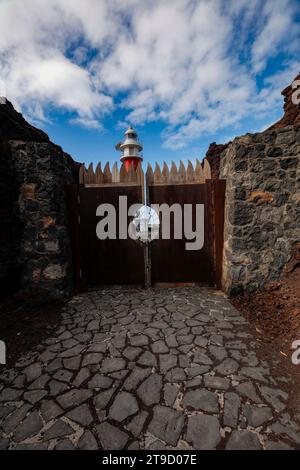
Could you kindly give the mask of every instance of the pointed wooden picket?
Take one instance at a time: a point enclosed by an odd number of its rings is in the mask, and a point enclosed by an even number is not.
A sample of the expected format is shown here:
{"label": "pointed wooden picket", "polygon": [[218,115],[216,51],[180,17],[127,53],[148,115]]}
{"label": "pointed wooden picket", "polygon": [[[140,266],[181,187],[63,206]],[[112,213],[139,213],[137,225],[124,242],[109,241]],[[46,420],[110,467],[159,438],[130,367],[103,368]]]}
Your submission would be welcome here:
{"label": "pointed wooden picket", "polygon": [[83,163],[81,166],[80,164],[79,173],[79,184],[83,185],[84,183],[85,185],[85,172],[86,174],[85,166]]}
{"label": "pointed wooden picket", "polygon": [[137,179],[137,174],[133,164],[132,163],[129,167],[128,174],[128,182],[131,183],[135,183]]}
{"label": "pointed wooden picket", "polygon": [[204,174],[202,166],[199,160],[197,159],[196,158],[195,174],[195,181],[199,183],[201,183],[205,182]]}
{"label": "pointed wooden picket", "polygon": [[103,184],[103,173],[101,169],[101,163],[98,163],[96,167],[95,174],[95,184]]}
{"label": "pointed wooden picket", "polygon": [[203,172],[204,170],[204,175],[205,179],[211,179],[211,170],[210,165],[207,159],[205,159],[204,161]]}
{"label": "pointed wooden picket", "polygon": [[169,173],[170,175],[169,169],[165,161],[163,164],[162,174],[162,178],[164,183],[168,183],[169,179]]}
{"label": "pointed wooden picket", "polygon": [[140,164],[137,166],[136,173],[136,181],[138,185],[140,185],[144,186],[144,173],[141,165]]}
{"label": "pointed wooden picket", "polygon": [[154,182],[157,183],[161,183],[162,181],[162,176],[159,164],[156,162],[155,166],[154,175]]}
{"label": "pointed wooden picket", "polygon": [[104,168],[103,173],[103,177],[104,183],[112,183],[112,175],[110,169],[109,162],[107,162]]}
{"label": "pointed wooden picket", "polygon": [[181,159],[180,162],[178,173],[178,182],[181,183],[185,183],[186,181],[186,172],[185,167]]}
{"label": "pointed wooden picket", "polygon": [[186,181],[190,183],[194,181],[195,179],[195,174],[193,165],[190,160],[188,160],[188,164],[186,172]]}
{"label": "pointed wooden picket", "polygon": [[178,172],[176,164],[175,164],[173,160],[171,163],[171,168],[169,178],[169,183],[172,184],[176,184],[178,181]]}
{"label": "pointed wooden picket", "polygon": [[119,173],[118,166],[117,162],[115,162],[112,169],[112,183],[118,183],[120,181],[120,177]]}
{"label": "pointed wooden picket", "polygon": [[127,182],[127,171],[124,163],[122,163],[119,174],[119,179],[120,183],[124,183]]}
{"label": "pointed wooden picket", "polygon": [[85,183],[88,184],[94,184],[95,182],[95,177],[93,167],[93,163],[90,163],[89,167],[88,167],[85,179]]}
{"label": "pointed wooden picket", "polygon": [[146,181],[148,185],[152,185],[154,182],[154,175],[152,167],[150,163],[148,163],[146,174]]}

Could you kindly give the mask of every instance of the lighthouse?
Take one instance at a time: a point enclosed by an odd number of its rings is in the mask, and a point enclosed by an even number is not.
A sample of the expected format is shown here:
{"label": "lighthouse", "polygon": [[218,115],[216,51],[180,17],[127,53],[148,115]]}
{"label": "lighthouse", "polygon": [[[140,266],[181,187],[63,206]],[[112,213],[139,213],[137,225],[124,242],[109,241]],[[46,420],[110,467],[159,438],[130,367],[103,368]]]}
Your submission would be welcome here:
{"label": "lighthouse", "polygon": [[139,141],[137,132],[132,128],[134,127],[130,126],[124,133],[125,138],[123,142],[118,143],[116,146],[116,150],[120,150],[122,153],[120,160],[122,163],[124,162],[126,170],[128,171],[131,164],[133,164],[135,169],[137,168],[140,163],[143,159],[140,153],[142,151],[143,147]]}

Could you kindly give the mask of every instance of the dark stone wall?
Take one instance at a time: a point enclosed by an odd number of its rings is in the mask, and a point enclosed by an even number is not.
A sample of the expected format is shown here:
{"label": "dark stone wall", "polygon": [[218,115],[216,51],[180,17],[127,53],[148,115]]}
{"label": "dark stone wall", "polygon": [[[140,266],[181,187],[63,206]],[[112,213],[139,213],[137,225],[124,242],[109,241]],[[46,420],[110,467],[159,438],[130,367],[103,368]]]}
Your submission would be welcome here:
{"label": "dark stone wall", "polygon": [[51,142],[47,134],[31,125],[25,120],[21,113],[18,113],[14,108],[12,104],[7,100],[5,100],[5,103],[0,105],[0,140],[17,140],[39,142]]}
{"label": "dark stone wall", "polygon": [[217,179],[219,178],[220,166],[220,162],[222,153],[227,149],[231,142],[224,144],[217,144],[214,142],[212,143],[211,143],[205,157],[208,161],[210,165],[211,169],[211,174],[212,178]]}
{"label": "dark stone wall", "polygon": [[275,129],[256,134],[249,134],[236,138],[221,156],[220,177],[227,179],[226,192],[224,242],[223,285],[226,291],[233,295],[245,290],[250,291],[263,287],[265,283],[279,278],[290,264],[292,259],[299,248],[300,236],[300,126],[287,126],[289,127]]}
{"label": "dark stone wall", "polygon": [[[0,193],[1,197],[0,212],[1,219],[0,242],[0,279],[2,295],[19,291],[26,293],[37,299],[41,298],[48,299],[65,297],[72,292],[73,280],[67,206],[65,188],[66,184],[78,182],[78,164],[58,146],[50,142],[47,135],[25,122],[20,114],[14,111],[11,104],[0,105],[0,124],[5,123],[5,131],[1,127],[0,154]],[[5,135],[15,138],[4,139]]]}
{"label": "dark stone wall", "polygon": [[[284,89],[281,94],[284,96],[284,114],[282,118],[277,122],[270,127],[270,129],[282,128],[286,127],[290,125],[300,125],[300,104],[293,103],[292,96],[295,91],[298,91],[296,96],[299,100],[300,95],[299,90],[300,89],[299,85],[295,88],[292,87],[292,85],[290,85]],[[295,77],[294,81],[300,81],[300,73]]]}
{"label": "dark stone wall", "polygon": [[23,225],[20,219],[18,209],[19,186],[16,180],[14,166],[9,143],[0,140],[0,232],[0,293],[10,293],[17,290],[20,286],[21,270],[18,260],[18,256],[23,230]]}

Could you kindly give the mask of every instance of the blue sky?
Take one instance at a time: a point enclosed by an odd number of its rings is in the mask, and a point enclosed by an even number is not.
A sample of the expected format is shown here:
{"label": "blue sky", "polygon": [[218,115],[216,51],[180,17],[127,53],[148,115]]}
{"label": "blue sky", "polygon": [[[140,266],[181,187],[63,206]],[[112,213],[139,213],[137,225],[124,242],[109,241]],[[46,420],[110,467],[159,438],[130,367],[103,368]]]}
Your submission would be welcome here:
{"label": "blue sky", "polygon": [[85,163],[114,162],[120,157],[114,146],[122,138],[126,125],[130,122],[135,126],[143,143],[145,162],[175,161],[202,158],[211,142],[224,143],[238,135],[263,130],[282,116],[283,100],[280,91],[290,83],[300,70],[299,51],[299,2],[295,0],[154,0],[29,0],[0,0],[1,29],[0,34],[0,94],[5,94],[29,121],[46,131],[51,139],[77,160]]}

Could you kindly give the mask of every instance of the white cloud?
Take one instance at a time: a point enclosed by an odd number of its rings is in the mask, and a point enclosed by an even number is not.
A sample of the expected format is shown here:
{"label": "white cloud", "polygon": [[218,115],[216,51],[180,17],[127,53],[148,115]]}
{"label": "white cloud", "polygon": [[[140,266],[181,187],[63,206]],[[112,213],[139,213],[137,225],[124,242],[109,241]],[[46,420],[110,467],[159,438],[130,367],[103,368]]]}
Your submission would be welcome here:
{"label": "white cloud", "polygon": [[266,2],[263,12],[263,17],[265,21],[261,30],[253,43],[252,52],[254,71],[257,72],[261,71],[265,67],[267,59],[275,55],[280,47],[291,42],[295,39],[293,19],[294,7],[293,3],[288,0],[274,0],[271,2]]}
{"label": "white cloud", "polygon": [[[46,120],[48,105],[76,112],[71,122],[93,128],[100,128],[103,115],[118,106],[128,112],[126,120],[141,124],[148,121],[161,120],[165,122],[164,145],[170,148],[180,148],[203,133],[215,132],[230,125],[236,125],[256,110],[264,114],[281,99],[279,93],[283,76],[292,78],[298,71],[296,40],[299,36],[295,22],[296,0],[210,0],[86,0],[0,0],[0,74],[6,85],[8,98],[37,119]],[[269,59],[283,51],[289,59],[283,71],[266,79],[262,90],[258,92],[255,78],[266,69]],[[120,101],[119,94],[127,96]]]}

